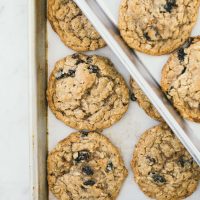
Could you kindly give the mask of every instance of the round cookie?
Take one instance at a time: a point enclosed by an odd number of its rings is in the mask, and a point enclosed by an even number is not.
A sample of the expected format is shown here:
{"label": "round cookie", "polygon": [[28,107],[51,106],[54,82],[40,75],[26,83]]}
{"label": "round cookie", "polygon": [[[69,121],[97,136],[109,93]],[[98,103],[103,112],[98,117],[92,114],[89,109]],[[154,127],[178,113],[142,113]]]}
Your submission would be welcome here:
{"label": "round cookie", "polygon": [[160,55],[169,53],[175,50],[187,40],[197,19],[199,4],[199,0],[154,0],[122,0],[120,9],[119,22],[119,28],[122,36],[126,42],[130,47],[142,52],[152,55]]}
{"label": "round cookie", "polygon": [[63,140],[59,142],[55,148],[51,151],[48,157],[48,179],[49,187],[53,194],[60,200],[66,200],[70,199],[77,200],[86,200],[91,199],[100,200],[114,200],[117,196],[124,181],[127,175],[127,170],[124,165],[123,161],[117,148],[104,136],[95,132],[77,132],[72,134]]}
{"label": "round cookie", "polygon": [[101,48],[105,46],[105,42],[97,32],[92,25],[84,15],[77,5],[72,1],[74,0],[48,0],[48,18],[52,26],[52,27],[59,36],[60,38],[64,43],[66,45],[70,48],[76,51],[82,51],[95,50],[99,48]]}
{"label": "round cookie", "polygon": [[127,110],[129,103],[129,91],[123,78],[115,69],[109,59],[95,55],[89,56],[81,54],[73,54],[57,62],[50,76],[48,86],[47,95],[49,106],[58,119],[62,120],[66,125],[79,130],[100,130],[109,127],[120,119]]}
{"label": "round cookie", "polygon": [[146,113],[148,115],[152,118],[159,121],[163,121],[162,117],[161,116],[157,110],[153,105],[148,98],[141,89],[135,81],[131,78],[130,83],[131,89],[132,95],[131,93],[131,98],[133,101],[137,101],[139,105]]}
{"label": "round cookie", "polygon": [[195,38],[190,38],[185,44],[185,45],[176,52],[171,55],[168,61],[164,67],[162,71],[161,86],[163,90],[167,95],[170,100],[174,106],[180,113],[184,118],[197,122],[200,122],[200,36]]}
{"label": "round cookie", "polygon": [[135,181],[136,181],[143,192],[150,197],[157,200],[180,200],[185,198],[192,194],[196,190],[200,177],[200,169],[185,148],[175,136],[170,129],[166,124],[161,124],[150,129],[145,132],[140,139],[135,149],[131,165],[134,172]]}

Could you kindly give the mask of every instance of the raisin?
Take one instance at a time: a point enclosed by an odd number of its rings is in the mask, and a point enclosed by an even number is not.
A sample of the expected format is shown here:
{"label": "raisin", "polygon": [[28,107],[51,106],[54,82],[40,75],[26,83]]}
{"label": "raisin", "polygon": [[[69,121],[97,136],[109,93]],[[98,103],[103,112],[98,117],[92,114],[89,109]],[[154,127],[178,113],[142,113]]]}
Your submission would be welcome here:
{"label": "raisin", "polygon": [[78,65],[82,63],[86,63],[84,61],[79,59],[80,60],[76,60],[78,61],[74,64],[77,65]]}
{"label": "raisin", "polygon": [[190,166],[193,162],[193,160],[188,160],[184,159],[184,156],[180,156],[178,160],[178,163],[182,166],[180,167]]}
{"label": "raisin", "polygon": [[79,54],[78,53],[74,53],[72,56],[73,59],[78,59],[79,58]]}
{"label": "raisin", "polygon": [[93,186],[96,182],[93,180],[88,180],[83,183],[83,184],[87,186]]}
{"label": "raisin", "polygon": [[145,37],[147,41],[150,41],[151,39],[147,32],[145,34],[144,32],[144,37]]}
{"label": "raisin", "polygon": [[154,182],[158,184],[162,184],[166,183],[166,179],[158,173],[154,172],[150,173],[150,175]]}
{"label": "raisin", "polygon": [[75,72],[77,71],[73,70],[70,70],[72,69],[68,70],[67,75],[69,77],[74,77],[75,76]]}
{"label": "raisin", "polygon": [[188,55],[184,52],[184,48],[180,48],[178,51],[178,58],[180,61],[184,61],[185,56]]}
{"label": "raisin", "polygon": [[136,98],[134,93],[132,93],[130,94],[130,98],[132,101],[136,101],[138,99]]}
{"label": "raisin", "polygon": [[93,61],[92,56],[88,56],[87,61],[87,63],[92,63]]}
{"label": "raisin", "polygon": [[85,166],[82,168],[82,172],[87,175],[90,176],[88,175],[93,175],[94,173],[91,167],[89,166]]}
{"label": "raisin", "polygon": [[167,12],[171,13],[172,9],[177,6],[176,4],[176,0],[167,0],[166,5],[165,3],[164,8]]}
{"label": "raisin", "polygon": [[113,166],[114,167],[112,162],[109,162],[106,167],[106,171],[109,172],[113,170]]}
{"label": "raisin", "polygon": [[184,156],[180,156],[178,160],[178,163],[182,166],[180,167],[184,167],[185,163],[185,161],[183,157]]}
{"label": "raisin", "polygon": [[149,156],[146,157],[148,164],[148,165],[152,166],[153,165],[156,163],[156,160],[153,158]]}
{"label": "raisin", "polygon": [[75,70],[73,70],[69,69],[67,73],[63,72],[63,70],[60,70],[57,74],[56,76],[56,80],[63,79],[61,78],[74,77],[75,75]]}
{"label": "raisin", "polygon": [[180,61],[184,61],[185,56],[187,55],[184,50],[186,48],[188,48],[192,45],[190,44],[194,44],[193,43],[194,38],[189,38],[182,47],[182,49],[181,47],[178,51],[178,57]]}
{"label": "raisin", "polygon": [[88,68],[89,72],[92,73],[98,73],[99,71],[99,70],[98,66],[94,65],[90,65]]}
{"label": "raisin", "polygon": [[84,150],[83,151],[79,151],[78,154],[77,158],[75,158],[76,163],[77,162],[86,161],[90,158],[90,153],[88,151]]}
{"label": "raisin", "polygon": [[80,133],[81,133],[81,137],[87,137],[89,132],[90,131],[85,130],[81,130]]}
{"label": "raisin", "polygon": [[56,80],[58,80],[63,78],[67,75],[63,72],[62,68],[61,70],[57,72],[56,76]]}

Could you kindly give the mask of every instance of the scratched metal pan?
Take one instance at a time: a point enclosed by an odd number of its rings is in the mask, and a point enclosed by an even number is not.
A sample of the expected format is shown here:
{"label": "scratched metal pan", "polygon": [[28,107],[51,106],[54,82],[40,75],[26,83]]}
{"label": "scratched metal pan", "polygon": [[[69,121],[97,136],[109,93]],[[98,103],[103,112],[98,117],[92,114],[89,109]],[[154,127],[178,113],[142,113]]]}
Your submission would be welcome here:
{"label": "scratched metal pan", "polygon": [[[66,126],[61,122],[57,120],[48,108],[46,101],[46,89],[48,78],[53,68],[56,61],[75,52],[66,47],[60,40],[56,33],[52,29],[46,18],[46,0],[29,0],[30,6],[29,14],[30,38],[30,61],[29,65],[30,69],[30,149],[31,192],[32,191],[30,199],[39,200],[57,200],[48,190],[46,175],[46,160],[48,152],[55,146],[58,141],[66,137],[74,130]],[[131,102],[128,111],[120,121],[111,127],[103,131],[103,134],[110,138],[115,145],[119,148],[124,159],[129,175],[126,180],[119,195],[118,200],[133,200],[131,199],[144,200],[149,199],[141,191],[133,179],[133,175],[130,166],[130,162],[134,147],[143,132],[158,123],[147,116],[142,109],[138,107],[137,103]],[[194,123],[175,119],[177,124],[181,126],[183,132],[186,132],[186,137],[181,138],[194,156],[199,153],[200,135],[198,133],[200,129],[200,125]],[[163,65],[167,60],[168,56],[153,57],[136,52],[136,56],[143,62],[144,66],[151,74],[155,80],[159,83],[161,70]],[[112,61],[117,69],[124,77],[128,85],[131,72],[126,69],[117,55],[115,50],[108,47],[92,52],[86,52],[86,54],[96,54],[109,57]],[[113,23],[111,28],[115,28],[118,16],[118,11],[120,0],[113,0],[111,1],[103,0],[98,1],[105,12],[111,19]],[[200,186],[188,199],[192,200],[199,200],[200,192]],[[200,34],[199,26],[200,24],[200,18],[193,32],[193,36]],[[141,86],[145,88],[150,82],[145,79],[145,84],[141,80]],[[75,0],[80,2],[83,7],[85,2],[89,2],[84,0]],[[166,119],[171,123],[173,116],[169,119],[167,118],[171,115],[171,111]],[[150,92],[149,97],[154,96],[154,92]],[[195,150],[189,147],[194,144]],[[187,134],[189,128],[193,131]],[[113,37],[108,43],[113,42]],[[153,83],[149,89],[152,90]],[[92,13],[85,13],[89,16]],[[99,24],[98,20],[94,22]],[[110,22],[106,25],[111,25]]]}
{"label": "scratched metal pan", "polygon": [[46,0],[29,0],[29,77],[30,83],[29,81],[30,88],[29,86],[30,93],[29,97],[30,107],[30,147],[30,187],[31,185],[30,199],[39,200],[48,200],[48,190],[46,178],[46,167],[47,145],[48,134],[47,133],[47,107],[45,95],[47,79],[46,44]]}

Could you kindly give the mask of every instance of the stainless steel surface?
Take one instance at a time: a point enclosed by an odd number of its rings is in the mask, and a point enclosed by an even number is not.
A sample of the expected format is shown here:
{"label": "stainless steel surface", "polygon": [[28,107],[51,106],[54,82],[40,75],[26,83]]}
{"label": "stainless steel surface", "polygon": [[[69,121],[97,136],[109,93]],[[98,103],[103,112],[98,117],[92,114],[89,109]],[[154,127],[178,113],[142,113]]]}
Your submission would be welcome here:
{"label": "stainless steel surface", "polygon": [[98,31],[115,54],[120,60],[147,96],[151,101],[168,124],[180,140],[190,153],[196,162],[200,165],[200,152],[197,148],[192,142],[188,136],[189,132],[191,131],[184,121],[177,113],[174,109],[161,91],[159,86],[143,64],[137,57],[132,50],[130,50],[121,38],[119,33],[115,25],[109,19],[97,4],[96,0],[74,0],[77,4],[82,10],[87,17]]}
{"label": "stainless steel surface", "polygon": [[32,190],[30,199],[37,200],[48,200],[48,190],[46,178],[46,166],[47,144],[47,108],[45,95],[47,74],[46,71],[46,7],[46,0],[29,0],[29,61],[30,95],[30,134],[30,166],[31,192]]}

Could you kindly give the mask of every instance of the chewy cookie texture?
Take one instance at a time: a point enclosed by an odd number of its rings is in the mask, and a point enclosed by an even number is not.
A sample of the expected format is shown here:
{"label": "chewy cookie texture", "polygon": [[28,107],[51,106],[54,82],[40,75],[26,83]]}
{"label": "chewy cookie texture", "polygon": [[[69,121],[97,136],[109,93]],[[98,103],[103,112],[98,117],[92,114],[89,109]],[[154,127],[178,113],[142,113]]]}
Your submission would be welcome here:
{"label": "chewy cookie texture", "polygon": [[175,136],[170,129],[166,124],[161,124],[150,129],[143,134],[136,146],[133,157],[132,163],[131,163],[134,174],[135,180],[138,184],[143,192],[150,197],[157,200],[180,200],[185,198],[192,194],[196,189],[199,182],[200,176],[200,169],[185,148]]}
{"label": "chewy cookie texture", "polygon": [[153,55],[160,55],[169,53],[175,50],[187,40],[197,19],[199,5],[200,1],[198,0],[143,0],[122,0],[120,9],[119,22],[119,28],[122,36],[126,42],[130,47],[142,52]]}
{"label": "chewy cookie texture", "polygon": [[184,118],[197,122],[200,122],[200,36],[195,38],[190,38],[178,51],[173,53],[164,67],[162,71],[161,86],[163,90],[166,94],[169,99],[177,109]]}
{"label": "chewy cookie texture", "polygon": [[66,125],[79,130],[100,130],[109,127],[120,119],[127,110],[129,103],[129,91],[123,78],[115,69],[109,59],[100,56],[92,55],[94,56],[89,56],[81,54],[73,54],[57,62],[50,76],[48,86],[47,95],[49,106],[58,119],[62,120]]}
{"label": "chewy cookie texture", "polygon": [[53,194],[60,200],[67,200],[71,199],[76,200],[114,200],[117,196],[124,181],[127,175],[127,171],[124,165],[123,161],[117,148],[104,136],[95,132],[77,132],[72,134],[57,144],[57,145],[50,153],[48,157],[48,179],[49,187]]}
{"label": "chewy cookie texture", "polygon": [[70,48],[76,51],[85,51],[94,50],[105,46],[105,42],[104,41],[97,32],[75,3],[71,0],[48,0],[48,18],[52,26],[52,27],[59,36],[64,43],[66,45]]}
{"label": "chewy cookie texture", "polygon": [[161,116],[154,106],[153,105],[148,98],[140,88],[135,81],[131,78],[130,82],[131,90],[131,100],[133,101],[137,101],[139,105],[146,113],[148,115],[152,118],[154,119],[162,122],[163,120]]}

